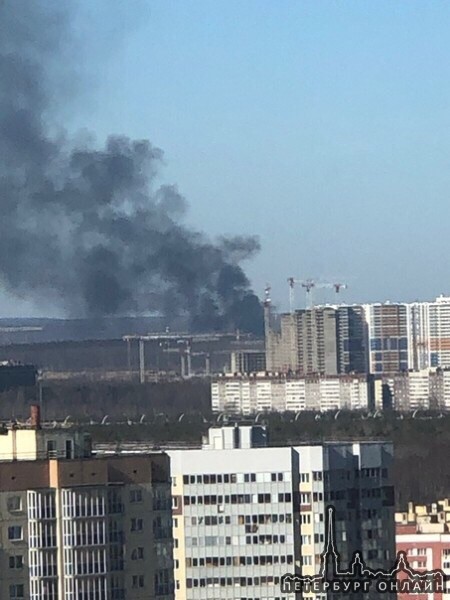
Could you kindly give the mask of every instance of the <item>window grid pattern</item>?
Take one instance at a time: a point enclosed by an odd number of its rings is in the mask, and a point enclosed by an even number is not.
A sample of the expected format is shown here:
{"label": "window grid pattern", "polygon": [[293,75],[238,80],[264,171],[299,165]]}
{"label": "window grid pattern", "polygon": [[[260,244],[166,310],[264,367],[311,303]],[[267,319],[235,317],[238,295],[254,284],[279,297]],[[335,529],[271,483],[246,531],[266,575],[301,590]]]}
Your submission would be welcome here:
{"label": "window grid pattern", "polygon": [[64,567],[64,600],[108,600],[107,572],[106,537],[106,515],[107,499],[103,490],[90,489],[86,490],[62,490],[62,520]]}
{"label": "window grid pattern", "polygon": [[39,600],[44,597],[49,600],[57,600],[57,579],[58,575],[57,564],[57,533],[55,491],[28,491],[27,496],[28,530],[28,553],[30,580],[30,600]]}

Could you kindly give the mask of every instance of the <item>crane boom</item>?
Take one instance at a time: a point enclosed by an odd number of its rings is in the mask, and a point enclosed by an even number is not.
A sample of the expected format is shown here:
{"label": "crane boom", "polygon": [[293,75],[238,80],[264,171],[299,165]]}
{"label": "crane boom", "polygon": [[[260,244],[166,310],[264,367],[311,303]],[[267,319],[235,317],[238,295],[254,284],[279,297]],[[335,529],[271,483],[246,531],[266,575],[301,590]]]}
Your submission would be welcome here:
{"label": "crane boom", "polygon": [[289,301],[290,313],[293,313],[295,302],[295,285],[299,283],[304,290],[305,288],[307,304],[310,307],[314,306],[312,294],[314,288],[330,289],[334,289],[336,294],[339,294],[340,290],[347,289],[347,284],[339,282],[334,283],[330,282],[321,282],[310,278],[305,280],[298,279],[294,277],[290,277],[287,279],[289,287]]}

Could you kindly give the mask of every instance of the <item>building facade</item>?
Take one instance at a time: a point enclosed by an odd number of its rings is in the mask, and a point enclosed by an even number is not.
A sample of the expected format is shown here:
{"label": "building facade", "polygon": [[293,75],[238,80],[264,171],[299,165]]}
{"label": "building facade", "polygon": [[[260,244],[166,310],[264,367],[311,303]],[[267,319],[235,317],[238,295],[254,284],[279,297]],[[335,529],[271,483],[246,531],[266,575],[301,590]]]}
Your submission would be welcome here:
{"label": "building facade", "polygon": [[22,598],[56,600],[91,600],[173,598],[170,475],[169,461],[167,455],[61,460],[55,459],[4,463],[0,465],[1,556],[0,561],[0,598],[10,600]]}
{"label": "building facade", "polygon": [[425,370],[404,372],[376,378],[374,382],[374,402],[376,410],[382,410],[388,408],[400,411],[431,410],[450,411],[450,370],[446,369],[423,369]]}
{"label": "building facade", "polygon": [[432,368],[450,368],[450,297],[441,295],[431,302],[395,303],[374,303],[359,305],[318,306],[280,315],[280,332],[272,330],[270,319],[266,319],[266,342],[267,370],[271,372],[282,372],[293,371],[302,374],[370,373],[381,375],[387,375],[410,370],[419,371]]}
{"label": "building facade", "polygon": [[[450,501],[446,499],[427,506],[409,504],[408,511],[396,513],[396,542],[397,552],[404,552],[411,567],[416,570],[421,571],[441,570],[446,576],[450,578]],[[450,600],[450,589],[447,582],[447,589],[441,592],[437,590],[432,596],[433,600]],[[417,600],[428,600],[431,595],[425,594],[416,594]],[[410,596],[399,594],[399,598],[406,600]]]}
{"label": "building facade", "polygon": [[170,466],[169,457],[164,453],[130,456],[92,457],[88,451],[87,436],[60,429],[43,430],[39,428],[39,412],[34,408],[34,428],[14,429],[0,436],[2,452],[0,466],[0,600],[146,600],[151,599],[172,600],[174,592]]}
{"label": "building facade", "polygon": [[364,310],[362,306],[350,306],[342,305],[337,308],[337,335],[338,357],[338,373],[365,373],[369,372],[368,356],[368,333]]}
{"label": "building facade", "polygon": [[232,414],[254,414],[258,412],[279,412],[292,411],[296,412],[304,410],[322,411],[346,409],[351,410],[367,410],[373,407],[373,381],[371,376],[354,374],[333,376],[312,376],[303,377],[291,375],[279,375],[275,376],[263,373],[246,376],[240,375],[236,376],[226,375],[214,378],[211,384],[211,394],[212,410],[217,413],[224,412]]}
{"label": "building facade", "polygon": [[368,330],[369,348],[369,368],[371,373],[378,374],[396,373],[409,370],[408,339],[408,329],[407,308],[405,304],[386,304],[370,304],[364,305],[365,315]]}
{"label": "building facade", "polygon": [[[280,579],[285,573],[317,574],[325,542],[326,508],[332,504],[336,510],[337,540],[342,561],[348,560],[357,548],[373,566],[384,568],[392,563],[395,553],[393,489],[391,479],[392,443],[335,443],[293,447],[273,448],[212,447],[210,439],[203,450],[170,450],[172,465],[172,490],[174,501],[174,523],[176,600],[215,599],[284,599],[296,597],[280,591]],[[227,427],[232,431],[222,439],[234,439],[236,427]],[[320,598],[328,598],[325,592]]]}
{"label": "building facade", "polygon": [[266,371],[266,356],[265,352],[258,351],[237,351],[231,353],[230,362],[230,373],[253,373]]}
{"label": "building facade", "polygon": [[338,373],[337,323],[336,312],[332,307],[316,307],[297,311],[281,315],[280,322],[280,334],[270,330],[266,335],[267,370],[273,372],[283,372],[292,371],[302,375],[321,373],[321,374],[334,375]]}
{"label": "building facade", "polygon": [[450,297],[440,296],[432,303],[428,303],[428,345],[427,343],[429,367],[450,367]]}
{"label": "building facade", "polygon": [[295,495],[299,482],[298,455],[290,448],[261,448],[257,449],[236,449],[186,450],[170,452],[172,464],[173,522],[176,599],[245,598],[281,598],[280,587],[282,576],[294,568],[296,550],[299,546],[298,508],[295,504]]}

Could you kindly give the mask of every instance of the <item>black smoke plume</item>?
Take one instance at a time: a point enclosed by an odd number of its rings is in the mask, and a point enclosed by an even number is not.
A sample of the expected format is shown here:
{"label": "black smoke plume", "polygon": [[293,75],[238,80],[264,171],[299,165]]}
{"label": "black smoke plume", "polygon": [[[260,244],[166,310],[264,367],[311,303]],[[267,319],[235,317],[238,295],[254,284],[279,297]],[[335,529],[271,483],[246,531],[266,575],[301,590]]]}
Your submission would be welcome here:
{"label": "black smoke plume", "polygon": [[260,332],[262,322],[261,307],[240,264],[258,250],[257,239],[244,237],[224,238],[215,242],[181,224],[187,205],[175,186],[156,186],[156,177],[163,153],[146,140],[135,141],[123,136],[111,135],[102,148],[68,139],[67,135],[48,128],[55,105],[56,89],[59,55],[70,30],[69,16],[60,10],[64,3],[51,3],[38,0],[0,0],[0,279],[10,292],[63,307],[67,314],[94,316],[155,313],[171,316],[188,314],[193,330],[230,330],[238,328],[244,331]]}

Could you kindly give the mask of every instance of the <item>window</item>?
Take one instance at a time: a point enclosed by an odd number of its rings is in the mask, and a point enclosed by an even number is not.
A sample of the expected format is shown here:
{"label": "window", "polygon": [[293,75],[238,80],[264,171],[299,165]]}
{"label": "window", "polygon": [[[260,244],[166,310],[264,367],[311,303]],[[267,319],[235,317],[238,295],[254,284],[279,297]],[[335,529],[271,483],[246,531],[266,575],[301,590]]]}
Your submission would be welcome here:
{"label": "window", "polygon": [[68,459],[72,459],[73,457],[73,443],[71,439],[67,439],[65,443],[65,458]]}
{"label": "window", "polygon": [[131,521],[131,529],[130,527],[131,532],[142,531],[143,529],[143,519],[141,518],[132,518]]}
{"label": "window", "polygon": [[289,493],[282,493],[278,494],[278,502],[291,502],[291,494]]}
{"label": "window", "polygon": [[144,557],[144,549],[143,547],[139,547],[137,548],[136,548],[132,551],[131,558],[133,560],[142,560]]}
{"label": "window", "polygon": [[132,579],[132,585],[133,589],[142,588],[144,587],[144,575],[134,575]]}
{"label": "window", "polygon": [[46,443],[47,449],[47,456],[50,458],[56,458],[56,453],[57,455],[56,448],[56,441],[54,440],[47,440],[47,445]]}
{"label": "window", "polygon": [[20,526],[12,526],[8,527],[8,539],[12,541],[16,541],[24,539],[23,538],[23,534],[22,527]]}
{"label": "window", "polygon": [[[173,590],[171,583],[172,576],[172,572],[167,569],[162,569],[164,570],[156,571],[154,578],[154,595],[157,596],[162,596],[160,595],[168,596]],[[191,587],[188,582],[193,580],[187,580],[187,587]]]}
{"label": "window", "polygon": [[140,489],[130,490],[130,503],[133,503],[142,502],[142,490]]}
{"label": "window", "polygon": [[371,339],[370,343],[371,349],[372,350],[381,350],[382,348],[382,343],[380,338],[373,338],[375,339]]}
{"label": "window", "polygon": [[9,568],[12,569],[19,569],[23,568],[23,556],[21,555],[14,555],[9,557]]}
{"label": "window", "polygon": [[300,516],[301,520],[301,524],[310,524],[311,522],[311,515],[309,514],[301,514]]}
{"label": "window", "polygon": [[8,510],[11,512],[21,511],[22,509],[22,500],[20,496],[12,496],[10,497],[9,497],[7,502]]}
{"label": "window", "polygon": [[300,536],[301,540],[301,544],[304,545],[310,545],[311,543],[311,536],[309,535],[302,535]]}
{"label": "window", "polygon": [[9,596],[10,600],[23,599],[24,597],[24,585],[22,584],[13,584],[9,586]]}

